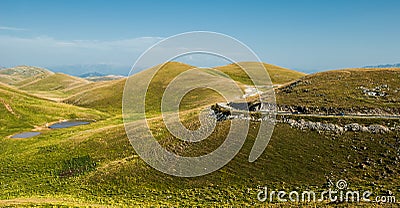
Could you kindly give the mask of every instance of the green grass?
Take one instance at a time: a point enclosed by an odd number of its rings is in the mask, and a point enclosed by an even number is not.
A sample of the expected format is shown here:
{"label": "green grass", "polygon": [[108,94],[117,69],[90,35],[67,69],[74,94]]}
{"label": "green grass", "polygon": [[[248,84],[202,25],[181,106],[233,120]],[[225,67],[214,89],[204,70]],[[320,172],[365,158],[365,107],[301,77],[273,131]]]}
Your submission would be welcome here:
{"label": "green grass", "polygon": [[[388,108],[398,109],[400,100],[400,68],[394,69],[350,69],[322,72],[306,76],[294,84],[285,86],[279,89],[276,94],[277,103],[288,105],[314,106],[342,108],[379,108],[383,109]],[[382,92],[386,92],[388,96],[382,97],[367,96],[360,87],[371,89],[382,86],[387,84],[388,88],[381,89]]]}
{"label": "green grass", "polygon": [[[120,113],[122,98],[122,93],[126,80],[126,79],[101,83],[94,83],[70,90],[68,93],[77,93],[64,101],[64,102],[80,106],[98,109],[105,111],[111,111]],[[184,72],[195,67],[183,63],[175,62],[170,62],[162,66],[155,76],[153,78],[149,89],[147,93],[146,102],[148,104],[147,109],[151,114],[155,114],[159,113],[160,109],[158,109],[161,104],[161,96],[167,86],[175,77]],[[226,65],[228,66],[218,67],[213,70],[202,70],[216,77],[225,77],[229,76],[240,85],[247,84],[251,85],[253,84],[243,70],[236,65]],[[302,77],[305,74],[302,73],[278,67],[272,65],[264,64],[265,67],[270,74],[273,84],[282,84]],[[213,101],[220,101],[218,99],[219,95],[215,93],[210,93],[210,90],[199,90],[196,97],[202,99],[195,99],[196,102],[192,102],[188,104],[183,103],[182,106],[201,106],[205,104],[216,103]],[[143,71],[129,78],[131,85],[139,84],[149,76],[149,73],[157,68],[153,67],[153,68]],[[250,68],[256,63],[240,63]],[[192,96],[196,95],[192,92]]]}
{"label": "green grass", "polygon": [[54,122],[63,119],[99,119],[104,118],[108,115],[95,110],[83,108],[65,104],[52,102],[38,98],[8,87],[4,85],[0,85],[0,114],[2,118],[0,121],[0,137],[4,137],[23,130],[29,130],[35,128],[35,126],[43,126],[47,123]]}
{"label": "green grass", "polygon": [[122,106],[122,94],[125,84],[126,79],[120,79],[122,80],[112,81],[108,82],[102,86],[95,87],[96,85],[93,86],[87,90],[76,94],[63,101],[66,103],[89,108],[93,108],[101,111],[120,114]]}
{"label": "green grass", "polygon": [[[253,62],[242,62],[237,64],[231,64],[224,66],[216,67],[217,70],[222,72],[226,74],[236,81],[249,85],[253,85],[253,84],[248,75],[244,71],[241,67],[243,67],[249,70],[260,67],[259,63]],[[273,84],[276,85],[284,84],[298,79],[306,75],[306,74],[292,70],[272,65],[263,63],[264,67],[267,71]]]}
{"label": "green grass", "polygon": [[114,84],[116,82],[118,82],[118,80],[116,80],[114,81],[95,82],[91,82],[85,85],[80,85],[76,87],[64,90],[62,91],[69,95],[77,95],[81,93],[87,92],[88,91],[93,90],[100,87],[103,87]]}
{"label": "green grass", "polygon": [[[82,93],[78,93],[64,101],[65,102],[71,104],[90,108],[94,108],[99,110],[121,114],[122,105],[122,95],[127,79],[115,80],[117,81],[104,82],[103,85],[86,89]],[[153,78],[151,82],[150,87],[147,92],[146,99],[146,107],[149,114],[156,115],[160,113],[161,99],[164,92],[169,83],[178,75],[194,67],[186,64],[175,62],[171,62],[162,66],[158,72]],[[219,95],[208,89],[199,89],[193,91],[187,95],[188,97],[182,102],[181,107],[187,110],[194,107],[200,107],[219,100]],[[134,75],[128,79],[133,86],[142,83],[146,79],[150,71],[157,68],[151,68],[153,69],[146,70]],[[99,85],[96,82],[95,85]]]}
{"label": "green grass", "polygon": [[[351,187],[372,190],[377,193],[387,190],[398,190],[399,175],[385,173],[388,167],[396,173],[400,171],[399,166],[390,164],[394,161],[388,151],[397,151],[389,145],[395,144],[394,139],[398,134],[390,134],[385,136],[361,133],[349,133],[334,137],[313,132],[304,132],[292,129],[287,125],[278,125],[264,154],[254,163],[249,163],[247,159],[256,134],[257,124],[252,123],[247,141],[235,159],[218,171],[206,176],[194,178],[179,178],[163,174],[145,164],[135,153],[128,141],[119,119],[115,118],[75,128],[55,130],[31,139],[18,140],[6,139],[1,140],[0,166],[2,187],[0,199],[22,198],[33,199],[43,198],[49,200],[48,204],[54,203],[79,205],[144,206],[242,206],[267,205],[257,201],[258,186],[266,186],[274,189],[285,190],[305,189],[312,187],[318,191],[323,189],[326,175],[333,180],[346,179]],[[214,135],[204,143],[187,147],[194,153],[212,151],[223,139],[222,135],[228,131],[229,122],[218,123],[219,133]],[[362,169],[357,167],[357,163],[363,162],[366,156],[375,162],[383,157],[384,163]],[[88,171],[62,178],[61,172],[67,168],[84,168]],[[165,132],[158,121],[154,120],[151,125],[154,132],[158,131]],[[161,134],[160,142],[172,142],[173,138],[167,134]],[[170,148],[180,152],[179,143],[173,142]],[[360,149],[365,146],[367,150],[354,150],[353,145]],[[187,116],[188,122],[194,118]],[[376,185],[370,186],[373,181]]]}
{"label": "green grass", "polygon": [[[9,73],[13,72],[12,77],[24,77],[24,80],[19,82],[18,86],[22,90],[34,95],[44,98],[57,101],[61,101],[66,103],[113,113],[121,113],[122,93],[126,79],[93,83],[87,81],[79,78],[73,77],[63,74],[54,74],[34,68],[32,69],[34,72],[28,73],[24,71],[13,69],[7,69]],[[160,109],[153,109],[156,104],[160,104],[160,93],[164,92],[167,85],[179,74],[196,67],[176,62],[172,62],[164,65],[152,80],[151,87],[148,92],[148,103],[153,103],[147,107],[152,114],[157,113]],[[245,84],[249,85],[253,84],[244,71],[236,65],[232,64],[226,66],[218,67],[214,70],[206,70],[206,72],[218,77],[230,77],[241,85]],[[302,77],[305,74],[287,69],[271,65],[264,64],[271,77],[273,84],[282,84]],[[200,91],[196,97],[207,98],[199,103],[190,104],[190,107],[203,105],[209,101],[216,100],[219,95],[212,93],[208,90],[204,91]],[[140,83],[150,70],[146,70],[131,77],[132,82],[136,82]],[[239,64],[253,69],[256,63],[247,62]],[[33,73],[41,73],[47,74],[40,79],[32,77]],[[33,69],[39,70],[39,72],[35,71]],[[18,76],[14,75],[18,72]]]}
{"label": "green grass", "polygon": [[19,88],[22,90],[33,92],[38,91],[51,91],[51,92],[64,90],[80,86],[89,83],[88,81],[83,79],[63,74],[59,73],[56,73],[45,78],[32,83],[27,84]]}
{"label": "green grass", "polygon": [[66,98],[73,95],[73,94],[69,92],[75,89],[84,86],[92,84],[88,81],[80,78],[67,75],[59,73],[56,73],[45,78],[28,83],[18,88],[32,95],[36,95],[36,96],[51,100],[57,101],[61,101]]}
{"label": "green grass", "polygon": [[[53,102],[29,95],[16,89],[0,84],[0,98],[13,109],[14,114],[0,102],[1,127],[0,136],[0,206],[116,206],[120,207],[145,206],[185,207],[190,206],[206,207],[221,206],[234,207],[255,206],[296,207],[304,204],[278,203],[270,204],[257,202],[258,188],[265,185],[274,190],[325,190],[326,176],[334,181],[341,179],[347,180],[351,188],[369,190],[382,195],[387,190],[392,190],[399,199],[400,168],[396,162],[399,151],[399,132],[392,132],[384,135],[376,134],[348,132],[342,135],[338,135],[293,129],[285,124],[278,124],[266,149],[259,159],[252,163],[247,160],[257,134],[258,123],[251,123],[247,139],[238,155],[224,167],[213,173],[205,176],[192,178],[179,178],[164,174],[148,166],[135,152],[126,135],[119,109],[125,80],[119,80],[95,85],[85,85],[78,87],[80,92],[69,92],[75,95],[69,99],[74,104],[87,107],[78,107],[67,104]],[[230,128],[230,121],[219,122],[216,129],[210,137],[200,142],[188,144],[175,138],[168,132],[159,115],[160,96],[167,85],[175,76],[192,67],[181,63],[168,63],[154,78],[152,87],[149,91],[147,111],[152,115],[149,125],[153,134],[164,147],[180,155],[195,156],[213,151],[223,142]],[[184,97],[181,106],[181,120],[190,130],[198,127],[198,110],[207,105],[213,104],[222,97],[208,89],[199,89],[189,93]],[[52,121],[70,118],[86,118],[99,120],[91,124],[64,129],[44,130],[41,135],[27,139],[11,139],[4,136],[28,130]],[[330,118],[326,121],[346,124],[355,122],[384,124],[394,120],[376,119],[368,120],[360,119]],[[140,80],[147,76],[150,71],[143,71],[132,78],[140,86]],[[132,122],[140,123],[141,115],[133,115]],[[337,206],[330,204],[305,204],[307,206]],[[367,157],[372,162],[363,168],[359,164],[364,163]],[[216,76],[222,76],[217,71],[207,71]],[[344,207],[358,204],[337,204]],[[245,80],[237,76],[236,81]],[[304,117],[306,119],[321,120]]]}
{"label": "green grass", "polygon": [[53,74],[53,72],[51,72],[46,69],[37,67],[27,66],[17,66],[17,67],[2,69],[0,71],[0,82],[10,85],[21,86],[28,83],[45,78]]}

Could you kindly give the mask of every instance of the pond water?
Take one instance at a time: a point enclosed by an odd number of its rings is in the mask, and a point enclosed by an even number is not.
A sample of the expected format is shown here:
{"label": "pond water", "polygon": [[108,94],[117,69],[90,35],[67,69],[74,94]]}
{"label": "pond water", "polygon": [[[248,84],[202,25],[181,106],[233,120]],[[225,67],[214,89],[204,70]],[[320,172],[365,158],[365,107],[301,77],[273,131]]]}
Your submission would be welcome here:
{"label": "pond water", "polygon": [[42,134],[39,132],[25,132],[21,133],[11,136],[11,138],[28,138],[36,136]]}
{"label": "pond water", "polygon": [[90,124],[90,122],[86,121],[64,121],[66,122],[61,122],[53,124],[54,125],[49,126],[50,129],[54,129],[67,128],[77,126]]}
{"label": "pond water", "polygon": [[[77,126],[90,124],[90,122],[86,121],[66,121],[62,122],[56,123],[48,127],[51,129],[56,129],[67,128]],[[41,132],[21,132],[23,133],[16,134],[10,137],[11,138],[30,138],[41,134]]]}

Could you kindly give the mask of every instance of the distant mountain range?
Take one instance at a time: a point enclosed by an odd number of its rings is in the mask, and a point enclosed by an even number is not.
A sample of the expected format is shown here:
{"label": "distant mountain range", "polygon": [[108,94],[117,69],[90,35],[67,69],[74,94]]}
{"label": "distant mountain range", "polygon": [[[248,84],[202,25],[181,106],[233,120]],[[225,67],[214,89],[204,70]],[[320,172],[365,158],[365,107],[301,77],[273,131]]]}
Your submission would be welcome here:
{"label": "distant mountain range", "polygon": [[365,66],[361,68],[400,68],[400,63],[396,63],[398,64],[386,64],[371,66]]}
{"label": "distant mountain range", "polygon": [[110,75],[121,75],[125,76],[128,75],[131,69],[131,66],[126,65],[100,64],[73,64],[69,65],[65,65],[49,66],[45,67],[47,68],[54,72],[59,72],[71,75],[76,76],[82,77],[82,75],[89,76],[96,76],[96,74],[90,74],[93,73],[98,73],[100,77],[101,76]]}
{"label": "distant mountain range", "polygon": [[95,82],[102,81],[106,81],[117,80],[125,78],[125,76],[119,75],[104,75],[102,76],[91,76],[84,78],[84,79]]}
{"label": "distant mountain range", "polygon": [[79,75],[79,77],[83,78],[96,77],[105,76],[107,75],[97,72],[88,72],[90,73],[86,73]]}
{"label": "distant mountain range", "polygon": [[126,76],[118,75],[108,75],[97,72],[88,72],[90,73],[85,73],[78,76],[81,78],[83,78],[87,80],[96,82],[99,81],[105,81],[116,80],[124,78]]}

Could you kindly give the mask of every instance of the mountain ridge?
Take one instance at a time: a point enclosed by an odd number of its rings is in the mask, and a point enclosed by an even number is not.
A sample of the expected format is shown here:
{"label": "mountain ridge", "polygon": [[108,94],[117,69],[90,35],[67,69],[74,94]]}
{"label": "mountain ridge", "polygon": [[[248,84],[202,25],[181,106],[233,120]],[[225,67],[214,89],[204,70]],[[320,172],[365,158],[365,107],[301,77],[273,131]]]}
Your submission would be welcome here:
{"label": "mountain ridge", "polygon": [[93,77],[106,76],[106,74],[101,73],[94,71],[93,72],[89,72],[78,75],[78,77],[85,78]]}
{"label": "mountain ridge", "polygon": [[9,68],[5,68],[0,70],[0,82],[10,85],[12,85],[19,86],[33,81],[37,79],[43,79],[49,76],[54,74],[55,73],[47,69],[40,67],[21,65],[22,66],[18,66]]}
{"label": "mountain ridge", "polygon": [[361,68],[400,68],[400,63],[396,63],[398,64],[383,64],[375,65],[365,66]]}

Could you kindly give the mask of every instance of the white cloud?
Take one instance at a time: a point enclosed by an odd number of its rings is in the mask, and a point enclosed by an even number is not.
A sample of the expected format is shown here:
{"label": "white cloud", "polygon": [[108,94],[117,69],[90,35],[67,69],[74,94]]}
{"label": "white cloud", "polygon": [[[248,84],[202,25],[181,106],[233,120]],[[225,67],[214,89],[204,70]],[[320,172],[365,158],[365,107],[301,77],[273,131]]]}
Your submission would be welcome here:
{"label": "white cloud", "polygon": [[92,64],[103,63],[125,65],[132,65],[138,56],[148,48],[162,39],[161,37],[141,37],[128,39],[104,41],[100,40],[59,40],[46,36],[31,38],[23,38],[7,36],[0,36],[0,65],[9,66],[24,64],[29,65],[47,66],[52,65],[75,64]]}
{"label": "white cloud", "polygon": [[[164,39],[160,37],[141,37],[117,40],[61,40],[46,36],[30,38],[25,38],[0,35],[0,66],[30,65],[46,67],[52,66],[75,65],[90,65],[101,64],[117,66],[122,66],[129,70],[131,66],[135,63],[138,57],[150,47],[156,43]],[[181,61],[195,66],[206,67],[220,65],[224,65],[228,63],[225,59],[211,54],[201,53],[188,54],[187,52],[208,50],[210,46],[209,38],[204,38],[194,42],[192,38],[187,38],[182,41],[179,39],[161,43],[158,47],[154,48],[135,66],[135,70],[151,67],[176,56],[178,54],[187,54],[183,56],[176,57],[175,61]],[[221,40],[219,44],[211,42],[211,51],[216,51],[228,57],[237,57],[232,60],[241,61],[248,61],[253,59],[245,58],[249,56],[247,52],[237,51],[234,45],[222,44],[224,47],[217,47],[221,45]],[[77,74],[81,74],[78,68],[70,67]]]}
{"label": "white cloud", "polygon": [[0,26],[0,30],[4,30],[15,31],[25,31],[28,29],[22,28],[12,27]]}

